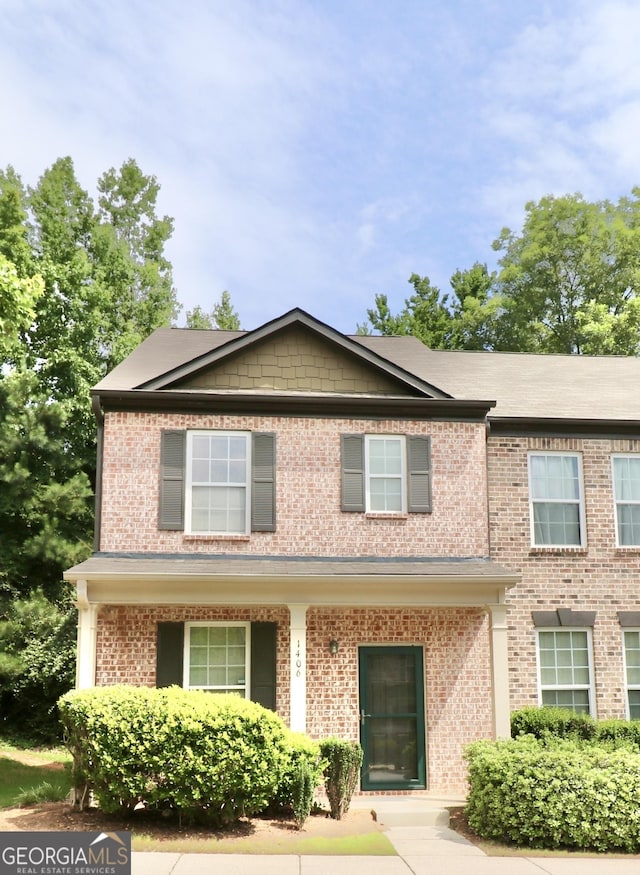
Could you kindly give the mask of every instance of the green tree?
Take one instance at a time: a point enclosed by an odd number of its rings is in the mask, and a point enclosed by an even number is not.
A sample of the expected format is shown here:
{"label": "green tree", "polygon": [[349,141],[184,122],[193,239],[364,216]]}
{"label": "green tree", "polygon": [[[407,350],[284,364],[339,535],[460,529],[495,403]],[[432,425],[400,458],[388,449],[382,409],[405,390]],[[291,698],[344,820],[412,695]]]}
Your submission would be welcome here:
{"label": "green tree", "polygon": [[523,227],[519,234],[505,227],[492,246],[500,255],[497,270],[490,274],[485,264],[475,263],[469,270],[457,270],[451,278],[451,293],[443,295],[427,281],[414,274],[410,280],[416,290],[398,314],[391,313],[386,295],[376,295],[374,309],[368,311],[368,323],[358,327],[359,333],[413,334],[433,348],[498,350],[530,352],[639,355],[640,351],[640,188],[634,188],[630,197],[620,199],[616,205],[608,201],[590,203],[580,195],[548,196],[526,205]]}
{"label": "green tree", "polygon": [[368,323],[357,327],[359,335],[370,333],[370,325],[378,334],[389,335],[415,335],[428,346],[434,348],[447,348],[451,326],[451,317],[448,307],[448,297],[442,295],[439,289],[431,284],[429,278],[413,273],[409,279],[414,291],[405,301],[404,308],[397,314],[392,314],[389,307],[387,295],[378,293],[375,297],[375,308],[367,310]]}
{"label": "green tree", "polygon": [[[90,388],[156,327],[170,324],[178,309],[170,264],[163,251],[174,227],[170,218],[155,216],[159,184],[130,160],[100,177],[97,205],[78,182],[71,158],[58,159],[31,188],[26,188],[11,166],[0,173],[0,478],[4,486],[0,493],[0,625],[15,622],[14,611],[27,610],[32,591],[37,590],[53,615],[59,610],[72,619],[73,610],[60,602],[66,590],[61,571],[89,555],[93,534],[93,489],[96,455],[96,423],[91,409]],[[35,687],[16,682],[8,693],[8,679],[2,688],[4,710],[9,693],[14,717],[33,701]],[[0,633],[0,665],[17,664],[16,638]],[[46,626],[36,622],[29,632],[38,637]]]}
{"label": "green tree", "polygon": [[220,301],[214,304],[211,314],[208,314],[198,305],[186,313],[186,327],[193,329],[241,330],[240,319],[232,304],[229,291],[223,291]]}
{"label": "green tree", "polygon": [[495,291],[502,296],[503,311],[500,318],[498,346],[504,349],[557,353],[599,353],[638,354],[640,314],[638,302],[640,255],[640,211],[638,205],[638,190],[631,199],[623,199],[616,205],[606,201],[590,203],[579,194],[558,197],[548,196],[526,205],[523,229],[518,235],[506,227],[492,246],[501,254]]}

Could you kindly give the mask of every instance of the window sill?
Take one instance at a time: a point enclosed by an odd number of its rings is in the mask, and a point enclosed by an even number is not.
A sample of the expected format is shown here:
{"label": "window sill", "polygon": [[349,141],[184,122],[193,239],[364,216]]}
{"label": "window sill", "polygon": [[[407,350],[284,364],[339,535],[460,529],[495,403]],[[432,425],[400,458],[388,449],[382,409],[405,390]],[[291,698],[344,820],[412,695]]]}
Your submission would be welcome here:
{"label": "window sill", "polygon": [[530,548],[529,555],[586,555],[588,551],[586,546],[563,546],[553,545],[545,546],[539,545]]}
{"label": "window sill", "polygon": [[365,519],[378,520],[405,521],[409,518],[407,513],[392,513],[382,512],[378,513],[374,512],[365,512]]}
{"label": "window sill", "polygon": [[236,542],[246,542],[250,541],[250,534],[183,534],[183,540],[188,543],[229,541]]}

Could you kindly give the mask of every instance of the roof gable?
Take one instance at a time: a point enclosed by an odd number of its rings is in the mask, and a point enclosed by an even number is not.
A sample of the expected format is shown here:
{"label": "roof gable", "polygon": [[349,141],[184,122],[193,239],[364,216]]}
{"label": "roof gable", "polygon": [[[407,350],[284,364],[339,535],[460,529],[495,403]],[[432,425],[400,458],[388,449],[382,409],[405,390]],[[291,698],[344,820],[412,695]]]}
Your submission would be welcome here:
{"label": "roof gable", "polygon": [[283,392],[384,395],[445,399],[451,396],[372,350],[343,335],[299,309],[294,310],[254,331],[234,336],[227,341],[170,369],[134,387],[147,390],[173,390]]}

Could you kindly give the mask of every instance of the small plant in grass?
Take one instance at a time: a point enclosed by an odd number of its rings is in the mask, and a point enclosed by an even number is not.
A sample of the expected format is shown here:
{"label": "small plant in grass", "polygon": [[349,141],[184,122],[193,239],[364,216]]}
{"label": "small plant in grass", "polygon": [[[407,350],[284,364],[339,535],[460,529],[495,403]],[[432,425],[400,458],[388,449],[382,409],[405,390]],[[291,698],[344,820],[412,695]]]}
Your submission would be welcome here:
{"label": "small plant in grass", "polygon": [[20,790],[14,800],[14,804],[19,807],[23,807],[44,802],[56,802],[63,801],[69,794],[69,788],[58,784],[53,784],[47,781],[43,781],[42,783],[34,787]]}
{"label": "small plant in grass", "polygon": [[327,761],[324,769],[325,781],[325,787],[330,807],[331,817],[340,820],[349,809],[352,796],[358,781],[363,758],[363,750],[359,743],[335,738],[328,738],[320,742],[320,749],[323,759]]}

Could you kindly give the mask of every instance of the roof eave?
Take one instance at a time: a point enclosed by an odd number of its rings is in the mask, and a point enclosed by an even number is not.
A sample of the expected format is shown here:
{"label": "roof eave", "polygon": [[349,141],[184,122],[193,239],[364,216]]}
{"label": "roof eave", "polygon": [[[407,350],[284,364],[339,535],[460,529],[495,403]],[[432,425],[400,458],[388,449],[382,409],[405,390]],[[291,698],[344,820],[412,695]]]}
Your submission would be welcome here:
{"label": "roof eave", "polygon": [[105,412],[112,411],[211,413],[232,413],[273,415],[334,416],[339,417],[362,416],[378,418],[382,415],[406,418],[417,418],[483,421],[496,402],[491,400],[464,400],[447,398],[439,399],[423,397],[372,395],[292,395],[284,393],[230,393],[210,391],[150,390],[143,389],[125,390],[111,389],[93,393],[95,407]]}

